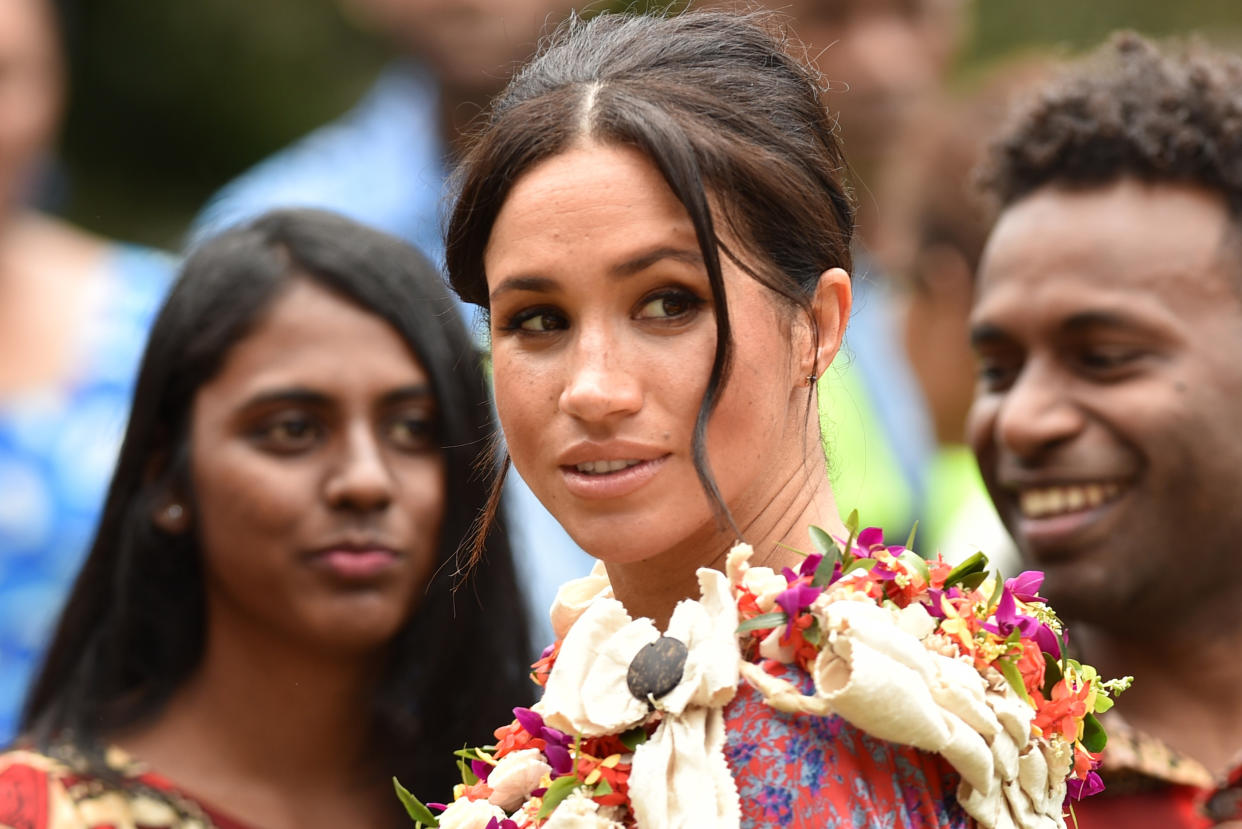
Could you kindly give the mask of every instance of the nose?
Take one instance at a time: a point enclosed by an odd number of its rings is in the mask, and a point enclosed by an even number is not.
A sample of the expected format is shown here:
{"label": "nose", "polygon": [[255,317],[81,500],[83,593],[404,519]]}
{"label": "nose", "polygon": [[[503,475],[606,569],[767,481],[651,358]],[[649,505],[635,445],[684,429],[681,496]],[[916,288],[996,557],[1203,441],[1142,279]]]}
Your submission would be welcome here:
{"label": "nose", "polygon": [[1074,438],[1084,428],[1085,418],[1082,410],[1075,402],[1064,377],[1039,363],[1031,362],[1025,366],[1001,400],[996,413],[995,434],[1002,447],[1023,459],[1032,460]]}
{"label": "nose", "polygon": [[572,351],[569,372],[559,398],[559,409],[574,418],[587,423],[604,423],[638,412],[643,402],[641,385],[636,375],[626,364],[626,359],[618,343],[601,331],[587,331],[579,337]]}
{"label": "nose", "polygon": [[393,478],[377,437],[369,425],[360,423],[350,428],[344,436],[340,452],[326,482],[325,495],[330,506],[337,509],[365,512],[383,511],[393,500]]}

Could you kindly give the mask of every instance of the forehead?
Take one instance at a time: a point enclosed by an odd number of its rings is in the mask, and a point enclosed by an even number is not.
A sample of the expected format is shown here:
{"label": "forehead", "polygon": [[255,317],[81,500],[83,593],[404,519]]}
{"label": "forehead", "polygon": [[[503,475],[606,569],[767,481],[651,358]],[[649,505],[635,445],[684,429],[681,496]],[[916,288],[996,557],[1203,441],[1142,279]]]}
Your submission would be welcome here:
{"label": "forehead", "polygon": [[1191,321],[1225,312],[1242,313],[1226,244],[1230,220],[1223,199],[1198,187],[1167,184],[1146,184],[1127,179],[1100,187],[1073,190],[1046,186],[1004,210],[993,231],[981,261],[974,313],[976,322],[1002,316],[1013,322],[1092,311],[1161,315]]}
{"label": "forehead", "polygon": [[401,335],[382,318],[307,279],[295,278],[248,333],[232,346],[218,374],[204,386],[203,391],[243,395],[263,387],[281,385],[308,385],[324,390],[338,389],[343,393],[408,384],[425,379],[425,371]]}

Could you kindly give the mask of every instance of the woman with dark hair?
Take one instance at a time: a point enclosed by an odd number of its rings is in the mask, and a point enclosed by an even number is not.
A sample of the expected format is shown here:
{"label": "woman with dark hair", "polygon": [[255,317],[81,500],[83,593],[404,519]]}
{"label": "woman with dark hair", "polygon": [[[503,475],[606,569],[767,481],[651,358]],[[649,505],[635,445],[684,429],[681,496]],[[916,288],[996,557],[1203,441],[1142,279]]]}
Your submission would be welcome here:
{"label": "woman with dark hair", "polygon": [[456,594],[456,551],[488,497],[479,473],[494,426],[476,355],[439,275],[423,257],[402,242],[329,213],[277,211],[206,242],[190,257],[155,324],[139,375],[133,412],[95,542],[66,606],[41,674],[27,699],[19,748],[0,756],[0,825],[30,827],[297,827],[384,826],[397,822],[389,779],[393,770],[429,786],[450,785],[436,760],[526,697],[526,631],[504,527],[492,525],[481,542],[488,563]]}
{"label": "woman with dark hair", "polygon": [[[1033,726],[1045,679],[1037,639],[1051,647],[1060,623],[1039,608],[1034,579],[1011,585],[989,580],[977,560],[957,570],[884,543],[878,529],[857,533],[838,517],[818,429],[816,381],[837,356],[850,308],[850,248],[854,217],[834,121],[820,104],[819,84],[759,17],[690,12],[670,19],[612,14],[567,24],[496,102],[460,170],[460,191],[447,232],[447,261],[453,288],[489,313],[496,404],[512,464],[580,546],[600,561],[591,577],[564,585],[551,614],[559,640],[535,667],[544,697],[476,753],[455,799],[437,819],[411,801],[411,814],[444,827],[859,827],[1056,826],[1061,807],[1082,710]],[[1098,691],[1069,665],[1067,694]]]}

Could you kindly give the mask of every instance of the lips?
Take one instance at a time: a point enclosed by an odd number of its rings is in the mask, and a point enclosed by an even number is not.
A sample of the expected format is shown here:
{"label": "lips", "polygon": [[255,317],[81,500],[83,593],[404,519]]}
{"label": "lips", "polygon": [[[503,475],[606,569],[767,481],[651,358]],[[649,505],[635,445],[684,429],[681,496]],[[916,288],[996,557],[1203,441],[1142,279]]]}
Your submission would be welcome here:
{"label": "lips", "polygon": [[611,441],[602,443],[585,442],[574,445],[558,458],[563,481],[570,494],[588,500],[607,500],[631,494],[645,485],[657,475],[670,454],[661,448],[628,441]]}
{"label": "lips", "polygon": [[346,540],[329,544],[313,553],[309,560],[310,564],[339,580],[349,582],[367,582],[383,577],[395,566],[401,557],[400,552],[378,541],[358,540]]}

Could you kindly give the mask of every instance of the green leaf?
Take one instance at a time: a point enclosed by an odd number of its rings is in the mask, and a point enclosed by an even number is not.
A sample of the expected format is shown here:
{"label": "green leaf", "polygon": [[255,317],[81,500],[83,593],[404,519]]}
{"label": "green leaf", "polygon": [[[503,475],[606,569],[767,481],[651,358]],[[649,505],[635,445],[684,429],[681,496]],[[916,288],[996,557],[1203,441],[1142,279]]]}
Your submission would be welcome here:
{"label": "green leaf", "polygon": [[603,796],[612,793],[613,789],[606,779],[601,777],[595,787],[592,796]]}
{"label": "green leaf", "polygon": [[899,559],[904,562],[918,573],[924,582],[930,582],[930,572],[925,560],[920,557],[915,553],[907,548],[900,554]]}
{"label": "green leaf", "polygon": [[820,553],[826,557],[833,556],[839,557],[841,553],[841,549],[839,543],[820,527],[812,525],[809,529],[809,534],[816,552]]}
{"label": "green leaf", "polygon": [[920,521],[916,520],[912,526],[906,542],[904,546],[907,550],[914,551],[914,542]]}
{"label": "green leaf", "polygon": [[853,509],[844,522],[846,528],[849,530],[852,537],[857,535],[860,523],[859,515],[857,509]]}
{"label": "green leaf", "polygon": [[1042,693],[1045,698],[1051,698],[1051,691],[1054,685],[1063,678],[1062,666],[1060,662],[1047,653],[1042,653],[1045,663],[1045,680]]}
{"label": "green leaf", "polygon": [[408,814],[419,826],[438,827],[438,820],[425,805],[400,784],[396,777],[392,777],[392,781],[397,795]]}
{"label": "green leaf", "polygon": [[1001,659],[995,663],[1000,669],[1002,674],[1021,699],[1033,707],[1035,706],[1026,689],[1020,672],[1014,660],[1010,659]]}
{"label": "green leaf", "polygon": [[1094,753],[1102,751],[1105,747],[1107,742],[1107,734],[1094,714],[1088,713],[1084,719],[1083,727],[1082,744],[1087,750]]}
{"label": "green leaf", "polygon": [[807,642],[817,648],[822,647],[823,633],[820,627],[817,619],[813,618],[811,624],[804,630],[802,635]]}
{"label": "green leaf", "polygon": [[999,573],[996,576],[993,590],[988,602],[988,608],[992,609],[996,608],[1002,596],[1004,588],[1004,582]]}
{"label": "green leaf", "polygon": [[540,820],[547,818],[563,800],[567,798],[581,783],[576,776],[568,775],[557,778],[552,782],[543,796],[541,806],[536,816]]}
{"label": "green leaf", "polygon": [[739,634],[749,632],[753,630],[759,630],[773,628],[787,623],[788,619],[787,615],[782,611],[774,611],[757,616],[742,623],[737,628],[735,633]]}
{"label": "green leaf", "polygon": [[[946,589],[956,584],[965,584],[966,579],[981,573],[986,578],[987,557],[981,552],[976,552],[951,570],[945,580],[944,585]],[[976,588],[984,579],[980,578],[975,584]]]}
{"label": "green leaf", "polygon": [[478,782],[479,778],[474,773],[470,764],[463,759],[457,759],[457,765],[461,774],[462,782],[468,786],[473,785]]}
{"label": "green leaf", "polygon": [[619,738],[625,747],[632,752],[640,745],[646,742],[648,738],[648,734],[645,727],[639,726],[621,734]]}
{"label": "green leaf", "polygon": [[988,577],[988,573],[984,571],[967,575],[960,580],[959,584],[964,591],[973,591],[979,588]]}
{"label": "green leaf", "polygon": [[1104,692],[1100,692],[1096,694],[1094,709],[1094,713],[1104,713],[1113,707],[1114,703],[1112,699]]}

